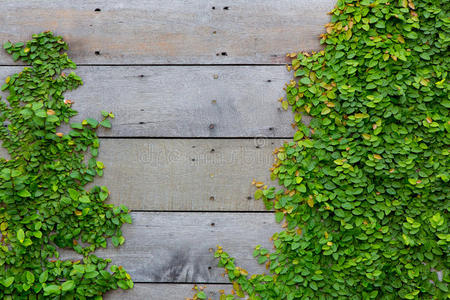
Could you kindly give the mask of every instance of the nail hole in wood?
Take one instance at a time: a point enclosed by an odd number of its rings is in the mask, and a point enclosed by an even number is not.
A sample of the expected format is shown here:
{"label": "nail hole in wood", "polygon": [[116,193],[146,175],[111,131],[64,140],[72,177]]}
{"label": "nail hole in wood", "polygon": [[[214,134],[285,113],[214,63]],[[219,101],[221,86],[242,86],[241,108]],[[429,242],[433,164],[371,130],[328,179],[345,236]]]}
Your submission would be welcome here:
{"label": "nail hole in wood", "polygon": [[247,200],[251,200],[252,198],[253,197],[249,196],[248,195]]}
{"label": "nail hole in wood", "polygon": [[213,31],[213,34],[216,34],[216,31]]}
{"label": "nail hole in wood", "polygon": [[95,55],[100,55],[100,51],[96,50],[98,51],[95,51]]}
{"label": "nail hole in wood", "polygon": [[211,270],[213,268],[210,266],[208,266],[208,270]]}
{"label": "nail hole in wood", "polygon": [[142,78],[145,76],[142,74],[140,75],[138,76]]}
{"label": "nail hole in wood", "polygon": [[209,199],[212,201],[216,200],[215,199],[214,195],[213,197],[212,195]]}
{"label": "nail hole in wood", "polygon": [[195,158],[190,159],[193,161],[195,161]]}
{"label": "nail hole in wood", "polygon": [[273,127],[269,127],[270,132],[271,131],[275,129]]}
{"label": "nail hole in wood", "polygon": [[102,10],[99,8],[94,9],[95,12],[100,12]]}
{"label": "nail hole in wood", "polygon": [[268,82],[273,82],[270,80],[270,79],[266,81]]}
{"label": "nail hole in wood", "polygon": [[209,129],[214,129],[215,125],[214,124],[210,124],[209,127]]}
{"label": "nail hole in wood", "polygon": [[143,124],[145,124],[145,122],[141,121],[138,123],[142,125]]}
{"label": "nail hole in wood", "polygon": [[215,223],[211,223],[211,226],[215,226]]}
{"label": "nail hole in wood", "polygon": [[229,10],[229,8],[230,7],[226,6],[222,8],[225,10]]}
{"label": "nail hole in wood", "polygon": [[222,52],[221,55],[223,56],[227,56],[227,52]]}
{"label": "nail hole in wood", "polygon": [[210,153],[211,152],[215,152],[215,149],[211,149]]}
{"label": "nail hole in wood", "polygon": [[212,10],[215,10],[215,6],[214,7],[213,5]]}

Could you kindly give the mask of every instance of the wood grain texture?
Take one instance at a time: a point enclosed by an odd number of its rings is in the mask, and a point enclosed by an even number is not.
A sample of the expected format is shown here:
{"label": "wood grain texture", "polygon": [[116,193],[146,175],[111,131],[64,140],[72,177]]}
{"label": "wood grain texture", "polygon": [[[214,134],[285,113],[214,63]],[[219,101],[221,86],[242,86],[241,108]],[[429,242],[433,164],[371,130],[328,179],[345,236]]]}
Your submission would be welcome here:
{"label": "wood grain texture", "polygon": [[[282,66],[136,66],[130,67],[84,66],[75,71],[84,80],[84,85],[73,91],[66,93],[66,97],[74,101],[74,109],[79,110],[79,115],[71,120],[78,121],[87,117],[101,118],[100,110],[113,111],[116,116],[112,129],[99,131],[99,136],[118,137],[254,137],[260,136],[273,137],[291,137],[295,132],[291,125],[293,118],[291,111],[284,111],[277,100],[284,95],[283,87],[293,76]],[[5,78],[10,75],[21,71],[22,67],[0,67],[0,78]],[[309,123],[309,119],[305,117],[305,122]]]}
{"label": "wood grain texture", "polygon": [[102,139],[99,160],[103,161],[106,167],[104,177],[96,179],[95,184],[108,186],[111,192],[110,201],[116,204],[124,203],[134,210],[231,211],[265,211],[261,201],[255,201],[253,195],[256,188],[251,185],[252,179],[275,185],[270,179],[270,167],[274,161],[272,153],[274,148],[282,145],[283,140],[251,139],[238,140],[196,139]]}
{"label": "wood grain texture", "polygon": [[[194,295],[195,291],[193,290],[194,284],[180,284],[146,283],[137,283],[132,290],[119,290],[112,291],[104,295],[104,300],[183,300]],[[205,287],[204,291],[208,298],[214,300],[219,300],[220,296],[219,290],[223,290],[229,294],[232,288],[231,284],[199,284],[198,287]]]}
{"label": "wood grain texture", "polygon": [[[196,211],[266,211],[261,201],[255,201],[253,195],[256,188],[250,183],[255,179],[276,187],[276,182],[270,180],[270,167],[274,161],[272,151],[283,144],[283,140],[276,139],[133,139],[102,139],[101,144],[99,158],[106,166],[103,177],[96,177],[94,184],[107,186],[111,192],[109,202],[116,204],[124,204],[133,210]],[[1,148],[0,156],[6,157],[5,150]]]}
{"label": "wood grain texture", "polygon": [[[276,232],[281,230],[280,225],[276,223],[273,213],[213,213],[209,212],[201,213],[185,212],[132,212],[133,224],[124,226],[122,231],[127,240],[121,247],[115,248],[111,245],[106,249],[100,249],[95,252],[97,256],[111,258],[113,264],[122,265],[129,273],[135,282],[188,283],[229,283],[227,279],[222,276],[223,272],[222,268],[217,267],[217,261],[213,255],[217,245],[221,245],[231,255],[236,258],[236,263],[247,270],[250,274],[267,272],[264,265],[259,265],[252,254],[255,246],[260,245],[272,250],[272,244],[269,239]],[[62,259],[80,259],[72,252],[63,251],[61,255]]]}
{"label": "wood grain texture", "polygon": [[[65,38],[70,46],[70,55],[77,63],[90,64],[277,64],[286,62],[285,53],[300,50],[307,51],[319,48],[319,35],[324,32],[323,25],[329,22],[328,12],[333,8],[336,0],[281,0],[277,1],[257,0],[237,0],[233,1],[213,0],[176,0],[172,1],[156,0],[98,0],[92,1],[30,0],[24,1],[2,0],[2,28],[6,29],[0,31],[0,41],[26,41],[34,34],[49,29]],[[11,59],[4,52],[0,50],[0,64],[11,64]]]}

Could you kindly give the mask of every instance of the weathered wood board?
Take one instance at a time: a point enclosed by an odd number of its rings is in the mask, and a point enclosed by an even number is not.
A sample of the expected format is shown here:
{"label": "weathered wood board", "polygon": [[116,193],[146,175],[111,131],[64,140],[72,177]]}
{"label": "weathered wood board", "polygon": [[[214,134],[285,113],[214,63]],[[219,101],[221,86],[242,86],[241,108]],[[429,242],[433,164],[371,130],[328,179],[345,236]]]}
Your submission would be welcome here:
{"label": "weathered wood board", "polygon": [[[98,159],[106,165],[104,176],[95,178],[94,184],[107,186],[111,193],[108,202],[116,204],[124,204],[133,210],[172,211],[265,211],[263,203],[254,199],[253,194],[256,189],[251,183],[253,179],[266,183],[270,186],[277,186],[277,182],[270,180],[270,168],[274,160],[272,152],[277,147],[281,146],[284,140],[278,139],[102,139]],[[7,157],[6,150],[0,147],[0,157]]]}
{"label": "weathered wood board", "polygon": [[[335,0],[280,0],[276,1],[258,0],[237,0],[233,1],[205,0],[178,0],[174,1],[154,0],[101,0],[91,1],[29,0],[25,1],[2,0],[2,10],[0,40],[27,41],[32,34],[47,30],[63,35],[70,45],[70,55],[76,62],[86,64],[277,64],[286,62],[285,52],[302,50],[307,51],[319,48],[319,35],[324,32],[323,25],[329,22],[328,12],[334,7]],[[0,50],[0,64],[11,64],[11,60],[4,52]]]}
{"label": "weathered wood board", "polygon": [[[148,284],[140,283],[136,283],[133,289],[124,291],[119,289],[105,294],[104,299],[109,300],[183,300],[187,298],[192,298],[196,291],[193,290],[194,284],[177,284],[147,283]],[[198,287],[205,287],[204,291],[208,299],[219,300],[220,296],[220,290],[224,290],[225,292],[230,293],[232,287],[231,284],[199,284]]]}
{"label": "weathered wood board", "polygon": [[[122,265],[129,273],[135,282],[188,283],[229,283],[228,279],[222,277],[223,269],[217,266],[217,261],[213,255],[218,244],[231,255],[236,258],[236,263],[247,270],[250,274],[267,272],[264,265],[259,265],[252,254],[255,246],[260,245],[269,249],[273,248],[270,238],[275,232],[281,231],[281,226],[275,222],[274,213],[258,213],[166,212],[132,212],[133,224],[124,226],[122,231],[127,240],[121,247],[115,248],[111,245],[106,249],[100,249],[95,252],[97,256],[111,258],[113,264]],[[63,251],[61,257],[66,259],[79,257],[72,252]]]}
{"label": "weathered wood board", "polygon": [[[79,112],[79,116],[72,118],[74,122],[87,117],[101,118],[100,111],[105,110],[114,112],[116,116],[112,129],[99,131],[99,136],[119,137],[292,137],[295,132],[291,125],[294,119],[291,111],[284,111],[277,100],[284,95],[283,87],[293,76],[282,66],[135,66],[131,67],[117,66],[84,66],[75,71],[84,80],[84,85],[73,91],[66,93],[66,97],[74,101],[74,108]],[[1,67],[0,79],[21,71],[22,67]],[[305,123],[310,121],[305,116]]]}
{"label": "weathered wood board", "polygon": [[251,183],[253,179],[273,185],[277,183],[270,180],[270,168],[273,162],[273,151],[275,147],[282,145],[283,140],[275,139],[247,139],[241,140],[229,139],[102,139],[99,159],[105,163],[106,167],[104,177],[96,179],[95,184],[108,186],[111,192],[110,201],[115,204],[124,203],[134,210],[231,211],[261,211],[265,210],[261,201],[255,201],[253,195],[256,188]]}

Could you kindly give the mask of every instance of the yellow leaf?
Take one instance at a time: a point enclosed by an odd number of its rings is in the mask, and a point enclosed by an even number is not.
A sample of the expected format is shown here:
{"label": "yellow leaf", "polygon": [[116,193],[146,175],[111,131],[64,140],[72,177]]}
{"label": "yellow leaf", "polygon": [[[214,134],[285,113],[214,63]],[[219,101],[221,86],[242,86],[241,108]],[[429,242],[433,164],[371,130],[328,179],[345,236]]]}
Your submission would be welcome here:
{"label": "yellow leaf", "polygon": [[358,119],[363,118],[369,117],[367,116],[369,115],[362,113],[357,113],[353,116]]}
{"label": "yellow leaf", "polygon": [[314,205],[314,201],[312,197],[310,197],[307,201],[308,206],[310,206],[312,208]]}
{"label": "yellow leaf", "polygon": [[311,109],[311,107],[307,105],[305,105],[304,108],[307,113],[309,113]]}
{"label": "yellow leaf", "polygon": [[8,223],[6,222],[4,222],[0,224],[0,229],[3,233],[8,227]]}
{"label": "yellow leaf", "polygon": [[366,134],[362,134],[363,138],[367,140],[370,140],[371,136],[372,135]]}
{"label": "yellow leaf", "polygon": [[7,84],[10,82],[10,76],[8,76],[5,81]]}
{"label": "yellow leaf", "polygon": [[257,188],[258,186],[258,188],[263,186],[265,184],[262,182],[256,182],[255,184]]}
{"label": "yellow leaf", "polygon": [[29,49],[28,47],[24,49],[24,53],[28,53],[30,51],[30,47]]}
{"label": "yellow leaf", "polygon": [[324,115],[325,115],[331,112],[330,108],[326,107],[322,109],[321,114]]}
{"label": "yellow leaf", "polygon": [[382,158],[380,155],[376,154],[375,154],[372,156],[376,159],[381,160]]}
{"label": "yellow leaf", "polygon": [[288,102],[286,101],[282,101],[282,108],[285,110],[289,109],[288,108]]}

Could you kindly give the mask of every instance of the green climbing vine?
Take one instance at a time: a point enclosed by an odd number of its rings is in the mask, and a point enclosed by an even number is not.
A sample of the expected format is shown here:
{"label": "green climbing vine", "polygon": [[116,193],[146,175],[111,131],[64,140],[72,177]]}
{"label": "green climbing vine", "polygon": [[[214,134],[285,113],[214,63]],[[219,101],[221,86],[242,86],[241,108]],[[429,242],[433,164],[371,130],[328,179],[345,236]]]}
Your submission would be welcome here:
{"label": "green climbing vine", "polygon": [[[450,61],[448,48],[450,39],[450,0],[338,0],[321,40],[325,50],[315,53],[290,54],[296,79],[287,85],[284,108],[292,107],[298,127],[294,140],[279,148],[271,176],[285,188],[257,189],[255,197],[263,200],[268,209],[274,209],[276,221],[284,223],[283,230],[273,236],[274,251],[257,246],[253,255],[270,270],[271,275],[259,274],[248,276],[246,271],[236,266],[233,259],[219,247],[215,255],[233,283],[233,295],[223,295],[222,299],[248,296],[255,299],[448,299],[449,265],[448,257],[450,236],[448,228],[450,100],[448,74]],[[313,116],[309,126],[303,124],[301,114]]]}
{"label": "green climbing vine", "polygon": [[[121,230],[122,223],[132,223],[126,207],[122,205],[118,207],[105,203],[109,193],[107,188],[95,186],[89,192],[83,188],[86,184],[93,181],[94,177],[103,175],[104,164],[97,160],[99,141],[95,131],[99,126],[111,127],[110,119],[115,115],[102,110],[103,118],[100,122],[94,119],[87,119],[80,123],[70,123],[72,130],[67,133],[58,132],[59,127],[77,113],[71,107],[72,102],[63,96],[64,92],[78,87],[83,82],[75,73],[63,74],[62,70],[77,68],[64,51],[68,49],[63,39],[48,32],[35,35],[27,44],[6,42],[3,47],[15,61],[20,60],[29,65],[19,73],[8,77],[1,89],[8,92],[7,101],[0,101],[0,137],[3,147],[7,149],[10,159],[0,158],[0,227],[1,231],[0,254],[0,299],[102,299],[103,292],[119,288],[126,289],[134,287],[130,277],[121,267],[113,265],[107,270],[110,260],[97,257],[91,254],[98,247],[107,247],[107,239],[111,238],[112,244],[119,247],[124,241]],[[82,260],[61,260],[59,248],[72,249],[83,256]],[[88,150],[90,158],[85,159],[85,154]]]}

